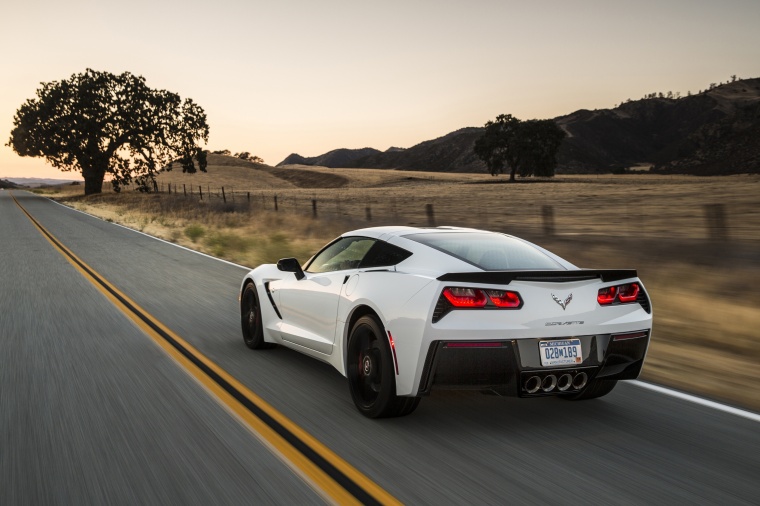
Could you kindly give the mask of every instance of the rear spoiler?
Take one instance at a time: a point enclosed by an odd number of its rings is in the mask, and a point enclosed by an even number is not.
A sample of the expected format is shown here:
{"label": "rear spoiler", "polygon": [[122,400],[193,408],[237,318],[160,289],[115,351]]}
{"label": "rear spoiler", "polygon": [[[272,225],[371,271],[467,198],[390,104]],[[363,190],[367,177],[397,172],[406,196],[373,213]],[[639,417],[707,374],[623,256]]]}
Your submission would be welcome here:
{"label": "rear spoiler", "polygon": [[605,269],[599,270],[579,269],[577,270],[526,270],[504,271],[489,271],[454,273],[448,273],[436,278],[440,281],[462,282],[488,284],[508,284],[514,281],[560,282],[570,282],[594,279],[600,279],[604,282],[608,282],[637,277],[637,271],[633,269]]}

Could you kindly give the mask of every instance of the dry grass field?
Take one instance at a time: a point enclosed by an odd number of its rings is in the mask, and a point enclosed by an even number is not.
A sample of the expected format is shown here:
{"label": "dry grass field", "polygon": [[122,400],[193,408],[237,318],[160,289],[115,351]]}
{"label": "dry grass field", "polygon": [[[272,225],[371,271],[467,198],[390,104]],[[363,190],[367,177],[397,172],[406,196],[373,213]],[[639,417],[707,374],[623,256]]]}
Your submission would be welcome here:
{"label": "dry grass field", "polygon": [[[164,173],[159,179],[161,194],[142,194],[129,191],[82,197],[82,186],[56,190],[55,198],[97,216],[242,264],[252,266],[290,255],[304,260],[324,243],[351,228],[388,224],[473,226],[521,235],[561,255],[579,266],[637,268],[653,300],[655,320],[653,339],[642,379],[760,411],[760,292],[757,288],[760,272],[760,176],[695,177],[646,175],[559,176],[553,180],[503,184],[504,178],[479,175],[296,167],[277,169],[213,157],[207,174]],[[198,186],[202,187],[205,199],[199,200]],[[227,202],[220,198],[223,185]]]}

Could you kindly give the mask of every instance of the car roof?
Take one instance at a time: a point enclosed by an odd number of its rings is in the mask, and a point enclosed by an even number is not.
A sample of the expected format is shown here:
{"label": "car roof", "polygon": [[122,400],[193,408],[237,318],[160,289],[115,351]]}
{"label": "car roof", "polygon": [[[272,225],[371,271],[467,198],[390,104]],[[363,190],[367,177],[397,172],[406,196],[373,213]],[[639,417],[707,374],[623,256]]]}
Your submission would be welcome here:
{"label": "car roof", "polygon": [[495,232],[486,231],[482,230],[467,228],[445,226],[435,227],[420,227],[398,226],[385,226],[381,227],[371,227],[352,231],[343,234],[343,236],[362,236],[385,240],[395,237],[403,236],[411,234],[417,234],[451,232],[478,232],[496,234]]}

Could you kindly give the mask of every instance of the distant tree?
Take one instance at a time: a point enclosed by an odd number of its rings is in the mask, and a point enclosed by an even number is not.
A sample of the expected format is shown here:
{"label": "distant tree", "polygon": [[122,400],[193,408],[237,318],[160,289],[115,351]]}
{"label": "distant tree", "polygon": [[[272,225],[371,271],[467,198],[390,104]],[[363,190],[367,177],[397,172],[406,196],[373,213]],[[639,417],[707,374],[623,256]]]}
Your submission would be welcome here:
{"label": "distant tree", "polygon": [[83,73],[75,74],[66,80],[44,83],[36,92],[37,98],[27,100],[16,112],[8,146],[21,156],[43,157],[55,167],[64,171],[79,171],[85,179],[85,195],[100,193],[105,175],[110,174],[116,192],[123,185],[135,180],[143,189],[150,182],[154,183],[156,174],[162,170],[171,170],[173,162],[179,162],[184,172],[196,172],[196,160],[200,171],[206,171],[206,152],[198,145],[199,141],[207,142],[209,133],[205,112],[190,99],[182,100],[176,93],[148,88],[143,77],[126,72],[118,75],[88,69]]}
{"label": "distant tree", "polygon": [[732,83],[736,81],[737,79],[737,75],[732,75],[730,76],[731,80]]}
{"label": "distant tree", "polygon": [[253,155],[249,152],[242,152],[240,153],[236,153],[234,156],[239,158],[243,160],[250,161],[250,162],[263,164],[264,160],[261,158],[255,155]]}
{"label": "distant tree", "polygon": [[231,151],[227,149],[223,149],[225,150],[221,150],[213,151],[212,154],[220,155],[229,156],[231,155]]}
{"label": "distant tree", "polygon": [[562,141],[567,134],[552,120],[534,120],[522,121],[508,114],[497,116],[496,120],[487,122],[484,134],[475,141],[474,154],[486,163],[490,173],[494,176],[504,172],[507,167],[510,171],[510,181],[514,181],[516,173],[525,178],[532,175],[548,177],[553,176],[556,165],[556,155]]}

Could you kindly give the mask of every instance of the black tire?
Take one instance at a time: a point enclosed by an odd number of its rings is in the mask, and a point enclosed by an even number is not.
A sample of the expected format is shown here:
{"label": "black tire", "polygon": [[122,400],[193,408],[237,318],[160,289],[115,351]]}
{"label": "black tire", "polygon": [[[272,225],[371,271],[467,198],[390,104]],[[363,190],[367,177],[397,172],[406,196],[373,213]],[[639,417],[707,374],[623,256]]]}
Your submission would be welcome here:
{"label": "black tire", "polygon": [[400,397],[396,395],[395,368],[390,346],[382,325],[375,315],[365,315],[357,320],[352,328],[348,341],[347,366],[347,375],[352,398],[358,410],[364,415],[370,418],[396,417],[408,415],[414,411],[420,402],[420,397]]}
{"label": "black tire", "polygon": [[253,283],[248,283],[244,289],[241,299],[241,324],[244,341],[247,347],[251,349],[265,349],[274,347],[276,345],[265,342],[263,334],[263,325],[261,313],[261,309],[257,292]]}
{"label": "black tire", "polygon": [[588,400],[598,398],[608,394],[613,390],[617,383],[617,380],[608,380],[596,379],[589,382],[585,389],[578,393],[570,395],[563,395],[559,397],[566,400]]}

